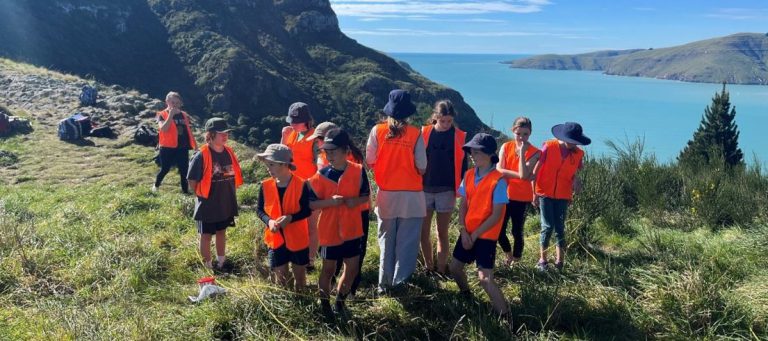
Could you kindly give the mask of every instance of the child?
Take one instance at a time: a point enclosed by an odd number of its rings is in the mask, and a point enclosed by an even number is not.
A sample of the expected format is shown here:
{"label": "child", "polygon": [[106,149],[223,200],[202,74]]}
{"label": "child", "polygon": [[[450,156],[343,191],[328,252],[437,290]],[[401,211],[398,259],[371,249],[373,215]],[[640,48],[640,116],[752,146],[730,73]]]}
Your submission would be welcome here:
{"label": "child", "polygon": [[406,119],[417,111],[407,91],[398,89],[390,92],[388,102],[382,111],[387,117],[386,121],[374,126],[370,132],[366,149],[366,161],[373,171],[378,187],[376,211],[379,224],[378,241],[380,249],[380,263],[378,293],[383,294],[391,287],[398,286],[408,280],[415,269],[419,248],[419,241],[423,219],[426,214],[426,206],[423,191],[422,177],[426,167],[426,153],[420,129],[408,124]]}
{"label": "child", "polygon": [[268,258],[270,267],[276,276],[276,281],[283,286],[288,286],[288,262],[292,264],[295,291],[301,290],[306,285],[306,271],[305,267],[309,262],[309,239],[307,219],[311,213],[309,206],[309,189],[304,180],[292,173],[297,168],[292,162],[292,152],[287,146],[280,144],[273,144],[268,146],[264,153],[258,154],[259,158],[266,163],[270,178],[263,181],[258,200],[258,215],[266,226],[263,239],[265,243],[269,248]]}
{"label": "child", "polygon": [[347,160],[347,155],[351,153],[362,158],[361,152],[351,142],[349,135],[344,130],[336,129],[327,133],[322,146],[329,162],[329,166],[324,167],[309,180],[312,190],[310,197],[310,208],[320,211],[318,222],[318,233],[323,263],[318,284],[321,296],[321,308],[326,316],[332,315],[329,301],[331,281],[334,275],[338,262],[344,262],[344,271],[337,285],[337,293],[335,305],[337,313],[345,314],[345,301],[359,272],[359,259],[361,248],[361,239],[364,235],[361,211],[369,199],[369,187],[366,173],[361,165]]}
{"label": "child", "polygon": [[478,277],[481,285],[488,295],[495,311],[501,315],[506,315],[509,310],[507,303],[502,293],[494,281],[493,272],[496,250],[496,243],[501,231],[507,200],[507,184],[502,175],[494,166],[499,160],[496,151],[497,144],[494,138],[488,134],[480,133],[473,137],[471,141],[464,145],[463,150],[469,154],[475,167],[467,171],[458,192],[462,198],[460,206],[459,216],[461,225],[460,237],[455,246],[450,267],[451,272],[460,290],[465,293],[469,294],[469,287],[464,269],[467,264],[476,262],[478,270]]}
{"label": "child", "polygon": [[195,189],[197,195],[194,216],[200,236],[200,242],[199,249],[206,268],[212,268],[210,248],[212,236],[215,235],[217,259],[217,269],[223,269],[225,261],[226,229],[230,226],[235,226],[234,217],[238,215],[238,207],[236,195],[236,190],[243,182],[241,170],[237,159],[232,149],[226,145],[229,131],[226,120],[219,118],[210,118],[205,125],[206,133],[205,138],[206,142],[194,156],[190,162],[187,178],[191,187]]}
{"label": "child", "polygon": [[[526,212],[528,206],[534,199],[532,177],[533,169],[539,159],[540,151],[529,143],[532,126],[531,120],[526,117],[519,117],[514,121],[512,129],[515,139],[502,145],[500,152],[500,161],[497,165],[497,170],[503,174],[508,184],[507,194],[509,199],[502,229],[499,239],[499,243],[506,256],[506,264],[510,265],[518,262],[522,255],[524,244],[523,228],[525,224]],[[507,224],[511,219],[512,225],[511,230],[514,242],[514,250],[510,244],[509,239],[506,234]]]}
{"label": "child", "polygon": [[317,155],[316,164],[317,169],[321,169],[325,167],[329,164],[324,152],[322,149],[323,140],[327,133],[332,130],[340,128],[337,125],[331,122],[322,122],[315,128],[313,134],[308,137],[308,140],[312,141],[317,139],[315,143],[320,150]]}
{"label": "child", "polygon": [[[466,138],[466,133],[455,126],[454,118],[456,113],[450,100],[441,100],[436,103],[434,107],[430,125],[422,127],[422,134],[426,147],[427,165],[423,180],[424,193],[427,209],[421,232],[421,249],[424,259],[424,264],[428,271],[436,270],[438,275],[446,275],[449,250],[448,229],[452,213],[455,209],[457,190],[464,172],[464,154],[462,147]],[[432,251],[431,229],[433,213],[437,211],[437,265],[435,269]]]}
{"label": "child", "polygon": [[552,131],[555,138],[545,142],[541,151],[541,157],[534,169],[535,179],[535,192],[541,213],[540,257],[537,267],[540,271],[546,271],[548,267],[547,250],[550,238],[554,229],[557,241],[555,267],[559,270],[563,269],[564,256],[566,244],[565,239],[565,220],[568,206],[572,199],[574,188],[577,183],[576,174],[582,167],[583,152],[577,145],[589,145],[591,141],[583,132],[581,125],[572,121],[553,126]]}
{"label": "child", "polygon": [[[317,172],[317,168],[316,161],[319,154],[319,150],[317,140],[310,138],[315,132],[313,119],[307,104],[300,102],[296,102],[289,107],[288,114],[285,121],[291,125],[283,128],[282,132],[281,143],[288,146],[293,153],[296,169],[294,174],[306,180]],[[317,224],[317,213],[313,212],[308,220],[309,226],[310,250],[309,257],[310,261],[308,267],[310,270],[314,269],[313,265],[318,247]]]}
{"label": "child", "polygon": [[158,141],[159,152],[158,156],[161,168],[157,175],[151,190],[156,193],[164,178],[170,170],[173,165],[177,166],[180,176],[180,183],[182,192],[188,194],[188,183],[186,176],[188,172],[189,158],[189,150],[194,150],[197,148],[195,140],[191,130],[189,115],[185,112],[181,110],[183,103],[180,95],[176,92],[169,92],[166,97],[166,109],[157,113],[156,117],[158,124],[159,143]]}

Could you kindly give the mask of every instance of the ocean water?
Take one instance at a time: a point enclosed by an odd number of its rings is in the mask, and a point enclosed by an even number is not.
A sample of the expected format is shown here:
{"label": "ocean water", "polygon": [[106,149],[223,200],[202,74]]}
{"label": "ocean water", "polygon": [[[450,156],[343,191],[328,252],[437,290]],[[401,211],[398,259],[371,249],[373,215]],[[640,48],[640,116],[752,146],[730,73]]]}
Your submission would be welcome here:
{"label": "ocean water", "polygon": [[[587,153],[611,155],[612,151],[604,142],[608,140],[621,143],[643,139],[646,153],[654,153],[659,161],[674,160],[698,127],[706,106],[710,104],[713,96],[722,89],[722,84],[690,83],[635,77],[608,76],[598,72],[512,69],[500,62],[526,56],[517,55],[413,54],[392,53],[392,57],[406,62],[428,78],[458,90],[486,124],[510,134],[509,129],[516,116],[527,115],[533,122],[532,142],[538,144],[551,137],[550,127],[568,120],[582,123],[585,133],[594,142],[586,148]],[[736,108],[736,122],[740,131],[739,145],[750,164],[756,159],[764,166],[768,160],[768,143],[762,139],[768,136],[768,86],[727,85],[732,105]]]}

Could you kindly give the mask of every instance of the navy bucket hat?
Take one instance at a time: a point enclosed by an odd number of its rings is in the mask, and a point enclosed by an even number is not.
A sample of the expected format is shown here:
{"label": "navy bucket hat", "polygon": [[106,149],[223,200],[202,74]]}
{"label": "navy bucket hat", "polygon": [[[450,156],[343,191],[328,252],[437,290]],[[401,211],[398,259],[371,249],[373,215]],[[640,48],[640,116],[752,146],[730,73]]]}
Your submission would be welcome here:
{"label": "navy bucket hat", "polygon": [[591,143],[591,139],[583,134],[582,128],[580,124],[575,122],[565,122],[564,124],[560,124],[553,126],[551,130],[553,135],[558,139],[562,141],[578,145],[588,145]]}
{"label": "navy bucket hat", "polygon": [[496,152],[497,148],[497,144],[496,139],[492,136],[488,134],[484,133],[479,133],[474,135],[472,139],[463,146],[462,148],[468,155],[471,151],[471,149],[480,149],[484,153],[491,156],[491,163],[499,163],[499,158]]}
{"label": "navy bucket hat", "polygon": [[407,90],[398,89],[390,91],[388,101],[383,110],[384,114],[400,120],[404,119],[412,115],[416,112],[416,107],[411,101],[411,97]]}

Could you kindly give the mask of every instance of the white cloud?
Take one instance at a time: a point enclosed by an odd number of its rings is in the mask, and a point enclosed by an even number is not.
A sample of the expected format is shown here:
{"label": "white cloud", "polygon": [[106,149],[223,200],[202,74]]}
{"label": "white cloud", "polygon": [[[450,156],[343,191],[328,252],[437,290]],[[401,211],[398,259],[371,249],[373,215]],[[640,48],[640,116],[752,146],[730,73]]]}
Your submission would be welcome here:
{"label": "white cloud", "polygon": [[486,1],[472,0],[468,1],[448,0],[419,0],[415,1],[401,0],[331,0],[332,9],[340,16],[374,17],[380,15],[390,15],[425,14],[429,15],[440,14],[459,15],[497,13],[533,13],[542,11],[543,7],[550,4],[550,0],[508,0]]}
{"label": "white cloud", "polygon": [[768,20],[768,9],[740,8],[719,8],[713,13],[709,13],[705,15],[707,17],[723,19],[734,20]]}

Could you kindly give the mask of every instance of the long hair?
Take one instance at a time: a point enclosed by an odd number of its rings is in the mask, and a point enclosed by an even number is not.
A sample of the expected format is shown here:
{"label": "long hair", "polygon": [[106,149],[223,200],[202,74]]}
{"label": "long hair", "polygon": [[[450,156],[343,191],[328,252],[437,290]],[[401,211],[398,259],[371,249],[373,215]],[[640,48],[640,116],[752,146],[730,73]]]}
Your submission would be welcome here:
{"label": "long hair", "polygon": [[[429,123],[433,125],[437,123],[438,119],[444,116],[450,116],[455,118],[458,115],[451,101],[447,99],[445,99],[436,102],[434,106],[433,111]],[[456,126],[455,120],[453,124],[455,128]]]}
{"label": "long hair", "polygon": [[388,124],[389,132],[386,137],[388,139],[401,137],[405,133],[405,129],[409,123],[404,119],[396,119],[388,115],[386,122]]}
{"label": "long hair", "polygon": [[532,123],[530,119],[526,117],[521,116],[516,118],[511,129],[513,132],[518,128],[527,128],[532,131]]}

